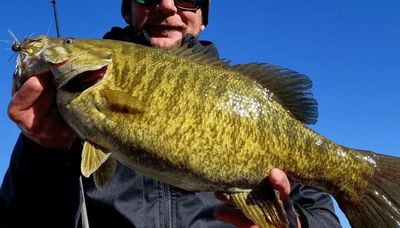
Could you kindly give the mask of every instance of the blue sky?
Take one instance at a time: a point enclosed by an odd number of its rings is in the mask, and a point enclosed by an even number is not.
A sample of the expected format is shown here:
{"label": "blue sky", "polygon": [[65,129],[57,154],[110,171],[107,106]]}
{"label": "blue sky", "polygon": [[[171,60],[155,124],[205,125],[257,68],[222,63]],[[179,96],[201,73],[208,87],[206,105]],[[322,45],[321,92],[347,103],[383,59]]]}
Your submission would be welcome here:
{"label": "blue sky", "polygon": [[[230,1],[213,1],[211,6],[210,23],[201,38],[212,40],[217,45],[221,56],[235,63],[266,62],[280,65],[308,74],[314,83],[313,92],[319,104],[319,122],[312,128],[323,135],[341,144],[352,147],[365,149],[400,157],[400,23],[400,0],[333,0],[319,1],[315,0],[301,1],[280,0]],[[62,36],[69,36],[91,38],[99,38],[113,26],[125,26],[120,16],[120,1],[75,1],[58,0],[57,4]],[[40,1],[4,0],[0,12],[0,40],[13,40],[5,30],[10,28],[20,40],[30,35],[46,34],[53,18],[50,0]],[[15,58],[9,59],[13,54],[8,43],[0,41],[0,71],[3,81],[0,85],[0,146],[0,177],[2,178],[8,166],[10,154],[20,130],[7,117],[7,106],[11,96],[11,78],[15,63]],[[54,21],[48,35],[55,36]],[[349,227],[342,214],[340,216],[344,227]],[[251,1],[251,5],[243,4]]]}

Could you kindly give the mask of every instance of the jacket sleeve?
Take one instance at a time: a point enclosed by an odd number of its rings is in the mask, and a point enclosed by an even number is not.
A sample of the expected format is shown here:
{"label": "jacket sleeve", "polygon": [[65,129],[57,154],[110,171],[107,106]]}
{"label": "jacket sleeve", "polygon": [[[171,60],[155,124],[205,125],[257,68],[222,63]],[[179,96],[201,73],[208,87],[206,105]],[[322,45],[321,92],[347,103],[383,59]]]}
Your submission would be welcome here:
{"label": "jacket sleeve", "polygon": [[302,227],[330,228],[341,227],[339,220],[335,213],[332,200],[329,194],[325,193],[309,187],[295,183],[291,184],[292,190],[290,196],[293,205],[300,219]]}
{"label": "jacket sleeve", "polygon": [[70,150],[66,151],[60,151],[47,149],[40,146],[21,134],[13,150],[9,167],[4,177],[0,192],[0,212],[3,218],[0,221],[0,227],[24,227],[27,223],[31,227],[75,227],[79,218],[80,197],[79,190],[79,176],[80,150],[81,146],[79,140],[75,141]]}

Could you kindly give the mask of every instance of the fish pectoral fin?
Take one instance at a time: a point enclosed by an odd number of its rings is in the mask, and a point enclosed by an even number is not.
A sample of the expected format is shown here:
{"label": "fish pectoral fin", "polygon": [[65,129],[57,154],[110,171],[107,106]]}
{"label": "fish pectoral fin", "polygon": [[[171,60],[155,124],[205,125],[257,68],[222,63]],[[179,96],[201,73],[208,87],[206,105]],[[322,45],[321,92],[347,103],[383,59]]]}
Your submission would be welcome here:
{"label": "fish pectoral fin", "polygon": [[255,188],[249,192],[244,192],[224,193],[226,197],[234,202],[241,210],[245,214],[247,218],[251,220],[261,228],[276,227],[288,227],[289,224],[283,204],[279,198],[279,194],[273,189],[271,184],[266,178]]}
{"label": "fish pectoral fin", "polygon": [[110,157],[97,169],[93,175],[94,176],[94,180],[96,187],[102,189],[106,187],[108,185],[115,173],[116,167],[117,165],[116,160]]}
{"label": "fish pectoral fin", "polygon": [[87,177],[87,178],[93,173],[110,157],[111,153],[106,153],[102,151],[99,147],[92,143],[87,141],[85,141],[82,152],[81,168],[81,172],[83,176]]}
{"label": "fish pectoral fin", "polygon": [[145,106],[134,97],[122,91],[115,90],[109,89],[103,89],[101,92],[107,101],[108,108],[112,111],[127,114],[139,114],[144,112],[145,110]]}

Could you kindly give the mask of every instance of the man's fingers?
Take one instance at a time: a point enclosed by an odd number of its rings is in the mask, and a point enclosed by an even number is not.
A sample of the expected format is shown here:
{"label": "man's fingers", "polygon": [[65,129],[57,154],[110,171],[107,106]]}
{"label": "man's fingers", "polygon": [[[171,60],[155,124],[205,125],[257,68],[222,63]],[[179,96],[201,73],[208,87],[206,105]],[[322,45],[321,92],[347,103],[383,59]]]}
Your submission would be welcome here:
{"label": "man's fingers", "polygon": [[65,137],[65,135],[70,135],[73,131],[64,120],[61,116],[56,108],[50,108],[46,114],[48,118],[46,118],[46,128],[44,128],[45,132],[47,132],[47,134],[53,135],[57,134],[60,137]]}
{"label": "man's fingers", "polygon": [[43,119],[48,116],[52,114],[51,110],[55,110],[57,114],[58,112],[57,107],[53,104],[55,104],[56,88],[48,86],[42,93],[40,96],[33,105],[32,108],[35,114],[38,118]]}
{"label": "man's fingers", "polygon": [[275,168],[270,170],[268,177],[274,189],[278,190],[279,191],[281,200],[284,201],[288,200],[290,192],[291,191],[289,181],[286,175],[282,170]]}
{"label": "man's fingers", "polygon": [[239,209],[222,206],[217,208],[214,211],[214,217],[218,220],[222,221],[222,222],[234,225],[237,227],[242,228],[257,228],[258,226],[256,225],[243,214]]}
{"label": "man's fingers", "polygon": [[16,109],[10,111],[24,111],[32,107],[32,106],[40,96],[46,85],[46,80],[43,79],[38,77],[32,77],[28,79],[18,91],[16,91],[11,102],[10,107],[12,109]]}
{"label": "man's fingers", "polygon": [[50,90],[50,88],[45,88],[47,87],[48,75],[41,75],[39,76],[34,76],[28,79],[18,91],[14,94],[12,99],[9,105],[8,112],[10,119],[17,123],[18,126],[26,133],[36,134],[34,127],[39,123],[48,112],[50,106],[54,99],[55,95],[55,91]]}

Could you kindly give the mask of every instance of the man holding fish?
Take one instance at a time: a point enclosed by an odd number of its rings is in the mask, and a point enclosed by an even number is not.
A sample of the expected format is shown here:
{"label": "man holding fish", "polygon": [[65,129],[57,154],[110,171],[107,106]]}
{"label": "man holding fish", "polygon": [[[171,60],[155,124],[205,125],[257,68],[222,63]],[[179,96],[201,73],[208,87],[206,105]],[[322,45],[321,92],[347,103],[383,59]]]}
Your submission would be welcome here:
{"label": "man holding fish", "polygon": [[[61,118],[54,103],[55,89],[50,81],[51,75],[39,75],[29,79],[19,90],[15,91],[9,107],[9,116],[20,128],[22,132],[14,149],[10,166],[4,179],[1,190],[1,211],[3,212],[5,225],[16,227],[28,223],[32,226],[49,227],[73,227],[80,226],[79,221],[83,199],[80,195],[80,167],[82,145],[76,134]],[[91,227],[230,227],[226,223],[241,227],[250,227],[255,226],[230,201],[219,194],[215,196],[227,205],[216,200],[212,193],[198,193],[188,192],[142,175],[118,163],[117,171],[109,186],[101,190],[96,188],[92,179],[83,178],[83,187],[85,191],[85,203]],[[206,47],[206,54],[218,57],[218,53],[213,44],[207,41],[199,41],[198,37],[208,23],[209,0],[122,0],[122,16],[129,25],[125,28],[113,28],[104,38],[132,42],[163,49],[168,49],[182,45],[194,46],[199,45]],[[341,227],[335,213],[329,195],[298,184],[291,184],[283,171],[273,168],[267,176],[273,186],[280,194],[280,198],[285,202],[286,210],[291,227]],[[48,209],[44,211],[35,210],[39,205]]]}

